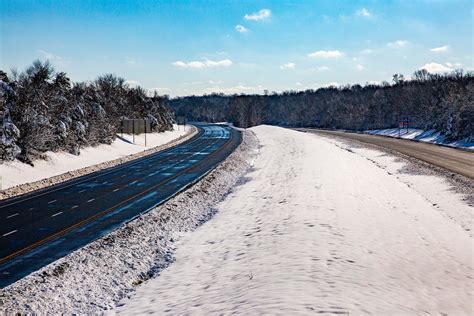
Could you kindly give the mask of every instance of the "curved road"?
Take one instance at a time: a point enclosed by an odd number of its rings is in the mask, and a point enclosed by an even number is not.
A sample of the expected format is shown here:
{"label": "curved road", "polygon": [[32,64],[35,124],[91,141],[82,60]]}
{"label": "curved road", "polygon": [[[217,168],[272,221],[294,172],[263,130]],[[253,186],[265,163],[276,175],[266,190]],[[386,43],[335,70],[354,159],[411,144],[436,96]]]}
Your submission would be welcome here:
{"label": "curved road", "polygon": [[408,140],[373,135],[336,131],[323,130],[304,128],[298,128],[299,131],[308,132],[324,135],[341,137],[355,140],[387,148],[415,158],[465,176],[474,180],[474,153],[453,148]]}
{"label": "curved road", "polygon": [[102,236],[126,222],[164,202],[180,191],[194,183],[211,170],[237,147],[241,140],[240,132],[226,126],[198,124],[199,133],[189,140],[172,148],[93,173],[47,188],[16,197],[0,201],[0,287],[4,287]]}

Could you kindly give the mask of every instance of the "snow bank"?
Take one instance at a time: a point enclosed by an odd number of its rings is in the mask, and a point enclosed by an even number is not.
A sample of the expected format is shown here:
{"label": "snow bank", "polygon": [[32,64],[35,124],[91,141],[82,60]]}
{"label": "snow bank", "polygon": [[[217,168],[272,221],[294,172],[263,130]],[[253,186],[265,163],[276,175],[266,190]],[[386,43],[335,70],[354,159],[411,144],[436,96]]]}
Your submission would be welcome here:
{"label": "snow bank", "polygon": [[212,217],[215,212],[215,205],[225,197],[247,171],[256,153],[257,143],[252,133],[245,131],[242,144],[223,162],[215,169],[192,187],[160,206],[123,226],[102,238],[37,271],[0,291],[0,314],[31,313],[46,314],[91,314],[112,309],[119,300],[128,295],[141,283],[156,275],[173,261],[174,242],[186,231],[192,230]]}
{"label": "snow bank", "polygon": [[445,136],[435,130],[431,130],[425,131],[418,129],[413,129],[409,128],[408,131],[406,129],[402,129],[399,136],[399,128],[392,128],[388,129],[368,130],[364,132],[369,133],[367,134],[386,136],[390,137],[407,139],[420,141],[429,143],[446,145],[453,147],[464,148],[474,150],[474,139],[468,138],[459,141],[453,142],[448,142],[445,140]]}
{"label": "snow bank", "polygon": [[[260,126],[252,128],[261,143],[261,151],[247,180],[221,203],[214,218],[180,240],[177,246],[176,261],[157,278],[148,281],[129,299],[124,299],[116,312],[126,314],[231,314],[351,314],[395,315],[442,313],[457,315],[473,315],[473,242],[462,223],[463,216],[453,216],[460,212],[472,220],[473,208],[465,205],[459,196],[451,196],[447,185],[435,177],[424,177],[420,182],[415,174],[400,174],[402,164],[381,152],[353,148],[344,143],[312,134],[274,127]],[[435,205],[437,201],[448,196],[448,203]]]}
{"label": "snow bank", "polygon": [[102,144],[95,147],[87,147],[81,150],[80,156],[78,156],[65,152],[46,152],[47,160],[38,160],[34,162],[34,167],[17,161],[0,163],[0,190],[5,190],[16,186],[41,180],[83,168],[88,167],[142,152],[174,141],[192,131],[189,125],[185,131],[182,126],[174,125],[174,130],[161,133],[152,133],[146,135],[146,147],[144,134],[135,136],[135,144],[132,135],[124,135],[123,138],[119,135],[111,145]]}

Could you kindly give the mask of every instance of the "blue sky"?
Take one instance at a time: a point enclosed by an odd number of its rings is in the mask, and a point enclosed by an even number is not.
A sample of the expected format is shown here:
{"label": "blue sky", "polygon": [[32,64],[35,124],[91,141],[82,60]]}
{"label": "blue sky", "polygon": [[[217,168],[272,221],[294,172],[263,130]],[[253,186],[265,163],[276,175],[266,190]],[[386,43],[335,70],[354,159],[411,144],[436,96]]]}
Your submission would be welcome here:
{"label": "blue sky", "polygon": [[395,72],[408,76],[423,67],[433,72],[441,72],[459,68],[473,71],[473,10],[471,1],[455,0],[344,1],[332,0],[297,1],[293,0],[269,1],[92,1],[85,0],[51,1],[1,0],[0,43],[1,47],[0,68],[7,71],[14,67],[21,71],[35,59],[50,60],[57,70],[64,71],[75,81],[87,81],[106,73],[113,73],[128,79],[130,85],[138,84],[147,89],[171,96],[220,92],[262,93],[265,88],[270,91],[299,90],[334,84],[377,82],[390,79]]}

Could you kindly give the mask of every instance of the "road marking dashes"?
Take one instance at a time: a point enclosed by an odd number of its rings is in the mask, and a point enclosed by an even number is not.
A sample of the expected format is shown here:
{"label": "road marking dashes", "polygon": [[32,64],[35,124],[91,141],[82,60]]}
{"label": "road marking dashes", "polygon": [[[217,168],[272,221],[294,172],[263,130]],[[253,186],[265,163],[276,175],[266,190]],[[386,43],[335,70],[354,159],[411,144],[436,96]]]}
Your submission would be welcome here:
{"label": "road marking dashes", "polygon": [[18,231],[16,230],[12,230],[14,231],[11,231],[2,235],[2,237],[5,237],[14,233]]}
{"label": "road marking dashes", "polygon": [[80,191],[77,193],[82,193],[86,191],[86,189],[84,189]]}
{"label": "road marking dashes", "polygon": [[6,217],[7,219],[10,218],[14,217],[18,215],[19,215],[19,213],[15,213],[15,214],[10,215]]}
{"label": "road marking dashes", "polygon": [[51,204],[57,201],[56,199],[54,200],[52,200],[47,203],[50,204]]}
{"label": "road marking dashes", "polygon": [[121,188],[117,188],[112,191],[115,192],[119,190]]}
{"label": "road marking dashes", "polygon": [[78,207],[78,205],[75,205],[70,208],[73,209],[74,209]]}
{"label": "road marking dashes", "polygon": [[93,198],[89,200],[86,202],[89,203],[95,200],[95,198]]}
{"label": "road marking dashes", "polygon": [[59,215],[63,213],[64,212],[59,212],[57,213],[52,215],[51,217],[54,217]]}

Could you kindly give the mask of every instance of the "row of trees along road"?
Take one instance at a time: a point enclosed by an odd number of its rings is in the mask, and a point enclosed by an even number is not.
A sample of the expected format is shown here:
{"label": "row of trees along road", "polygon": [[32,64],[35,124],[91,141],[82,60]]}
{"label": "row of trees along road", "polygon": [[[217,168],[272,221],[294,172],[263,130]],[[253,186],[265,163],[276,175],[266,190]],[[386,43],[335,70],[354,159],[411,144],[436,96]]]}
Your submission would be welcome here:
{"label": "row of trees along road", "polygon": [[121,118],[146,118],[150,120],[152,131],[159,132],[172,129],[173,115],[168,106],[168,97],[148,97],[145,90],[139,87],[129,87],[124,79],[110,74],[99,77],[94,82],[84,83],[72,83],[64,72],[55,72],[49,62],[36,61],[22,73],[14,71],[10,77],[4,72],[0,70],[0,161],[17,159],[32,164],[33,160],[44,157],[46,151],[65,150],[78,155],[81,147],[102,144],[111,144],[119,131]]}
{"label": "row of trees along road", "polygon": [[216,94],[175,98],[170,101],[170,105],[177,115],[186,116],[189,120],[212,121],[229,121],[240,127],[249,127],[261,124],[269,124],[286,126],[331,128],[357,131],[398,127],[399,116],[406,115],[410,116],[410,127],[426,130],[434,129],[443,133],[451,141],[474,136],[474,74],[455,71],[449,74],[431,74],[423,69],[415,72],[410,80],[406,80],[403,75],[394,75],[392,84],[385,82],[379,85],[373,84],[321,88],[317,90],[291,91],[261,95],[230,95]]}

